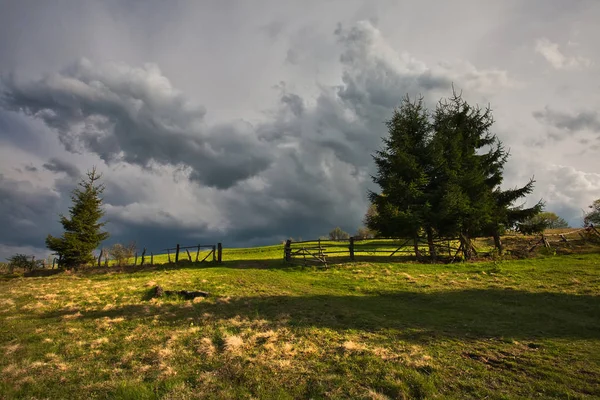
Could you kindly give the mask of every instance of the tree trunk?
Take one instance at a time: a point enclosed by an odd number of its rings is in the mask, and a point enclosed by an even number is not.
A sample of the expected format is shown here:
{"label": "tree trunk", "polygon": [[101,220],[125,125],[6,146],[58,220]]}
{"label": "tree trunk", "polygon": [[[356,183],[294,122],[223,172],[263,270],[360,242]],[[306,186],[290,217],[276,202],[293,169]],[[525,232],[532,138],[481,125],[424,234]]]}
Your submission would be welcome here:
{"label": "tree trunk", "polygon": [[419,240],[418,237],[414,237],[414,248],[415,254],[417,259],[420,259],[421,257],[418,244],[419,244]]}
{"label": "tree trunk", "polygon": [[468,260],[472,258],[472,246],[470,238],[465,234],[461,233],[460,238],[463,249],[463,253],[465,260]]}
{"label": "tree trunk", "polygon": [[496,232],[494,232],[493,237],[495,246],[498,250],[499,254],[502,255],[503,253],[503,245],[499,234],[496,230]]}
{"label": "tree trunk", "polygon": [[428,243],[429,251],[432,261],[436,261],[436,251],[435,246],[433,240],[433,231],[431,227],[428,227],[426,230]]}

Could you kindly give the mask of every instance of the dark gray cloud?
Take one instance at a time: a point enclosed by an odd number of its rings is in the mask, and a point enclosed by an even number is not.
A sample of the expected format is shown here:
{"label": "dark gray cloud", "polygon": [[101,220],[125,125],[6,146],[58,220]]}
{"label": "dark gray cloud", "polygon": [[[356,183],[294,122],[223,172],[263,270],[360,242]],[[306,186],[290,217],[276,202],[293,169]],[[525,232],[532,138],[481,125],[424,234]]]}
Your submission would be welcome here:
{"label": "dark gray cloud", "polygon": [[540,122],[567,132],[573,133],[585,130],[589,130],[596,133],[600,133],[600,114],[595,111],[583,111],[575,114],[571,114],[566,112],[554,110],[548,107],[547,107],[542,111],[534,111],[533,116]]}
{"label": "dark gray cloud", "polygon": [[34,249],[41,249],[45,247],[44,241],[47,233],[59,233],[57,224],[60,201],[58,193],[46,188],[36,186],[29,182],[10,179],[0,173],[0,227],[0,242],[3,246],[4,254],[0,253],[0,259],[10,256],[12,249],[27,246]]}
{"label": "dark gray cloud", "polygon": [[47,170],[53,172],[60,173],[64,173],[68,176],[72,178],[78,178],[81,174],[78,168],[73,164],[67,161],[56,158],[52,158],[46,163],[42,166]]}
{"label": "dark gray cloud", "polygon": [[208,128],[203,121],[205,111],[203,107],[193,105],[180,93],[172,87],[168,79],[163,76],[157,66],[148,64],[142,68],[133,68],[120,64],[107,64],[99,66],[83,59],[57,74],[47,76],[37,81],[22,83],[12,78],[3,80],[2,106],[7,110],[17,111],[41,120],[49,127],[58,132],[60,140],[68,151],[78,153],[89,151],[96,153],[108,164],[121,161],[147,167],[152,161],[161,164],[189,166],[193,171],[192,177],[203,184],[224,188],[255,175],[269,166],[272,158],[268,146],[253,135],[246,123],[235,123]]}

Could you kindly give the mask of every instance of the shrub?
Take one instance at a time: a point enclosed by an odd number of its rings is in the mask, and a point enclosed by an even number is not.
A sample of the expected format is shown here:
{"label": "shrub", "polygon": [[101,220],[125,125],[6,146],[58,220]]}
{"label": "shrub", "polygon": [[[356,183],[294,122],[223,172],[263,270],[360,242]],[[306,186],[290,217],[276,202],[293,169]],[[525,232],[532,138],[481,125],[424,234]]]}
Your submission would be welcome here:
{"label": "shrub", "polygon": [[329,239],[332,240],[342,240],[349,239],[350,235],[339,227],[335,227],[330,233],[329,231]]}
{"label": "shrub", "polygon": [[0,262],[0,274],[12,274],[13,272],[12,268],[10,264],[6,262]]}
{"label": "shrub", "polygon": [[136,245],[135,242],[130,242],[127,246],[119,243],[114,244],[108,251],[111,258],[115,260],[118,266],[124,265],[130,258],[134,257],[136,249]]}
{"label": "shrub", "polygon": [[22,254],[17,254],[7,259],[9,262],[9,273],[13,272],[15,268],[22,269],[26,272],[29,272],[36,268],[39,263],[35,262],[33,257]]}
{"label": "shrub", "polygon": [[358,229],[356,235],[355,233],[355,238],[358,239],[370,239],[374,237],[374,232],[369,229],[366,227],[361,227],[359,228]]}

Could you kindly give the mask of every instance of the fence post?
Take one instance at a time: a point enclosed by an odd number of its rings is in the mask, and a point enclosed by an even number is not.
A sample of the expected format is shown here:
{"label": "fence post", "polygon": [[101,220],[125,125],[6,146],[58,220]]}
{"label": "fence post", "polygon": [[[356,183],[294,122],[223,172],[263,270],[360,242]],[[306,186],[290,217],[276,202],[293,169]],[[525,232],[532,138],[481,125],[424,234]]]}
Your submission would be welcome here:
{"label": "fence post", "polygon": [[214,244],[212,247],[212,254],[213,262],[216,262],[216,247]]}
{"label": "fence post", "polygon": [[134,266],[138,265],[137,264],[138,252],[136,251],[134,259]]}
{"label": "fence post", "polygon": [[141,256],[141,264],[139,265],[143,266],[144,265],[146,250],[146,248],[144,248]]}
{"label": "fence post", "polygon": [[284,259],[286,262],[290,262],[291,260],[291,239],[288,239],[286,242],[284,249]]}
{"label": "fence post", "polygon": [[151,257],[150,264],[153,265],[154,265],[153,260],[153,252],[151,252]]}
{"label": "fence post", "polygon": [[200,245],[198,245],[197,250],[195,261],[196,262],[198,262],[199,259]]}
{"label": "fence post", "polygon": [[350,237],[349,242],[350,259],[353,261],[355,260],[354,249],[354,237]]}
{"label": "fence post", "polygon": [[175,262],[176,264],[179,260],[180,244],[177,244],[176,247]]}
{"label": "fence post", "polygon": [[219,264],[222,263],[222,243],[219,242],[217,245],[218,252],[217,255],[217,261]]}
{"label": "fence post", "polygon": [[188,249],[186,249],[186,250],[188,257],[189,261],[191,262],[192,260],[191,255]]}

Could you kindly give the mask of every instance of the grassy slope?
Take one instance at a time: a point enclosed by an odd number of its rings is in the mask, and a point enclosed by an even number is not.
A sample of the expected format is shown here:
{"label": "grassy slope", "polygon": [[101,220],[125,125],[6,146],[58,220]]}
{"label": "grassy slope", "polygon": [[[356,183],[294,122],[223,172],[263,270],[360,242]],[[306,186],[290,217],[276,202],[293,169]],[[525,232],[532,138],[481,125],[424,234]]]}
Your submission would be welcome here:
{"label": "grassy slope", "polygon": [[[281,259],[281,249],[276,247],[229,252],[226,266],[190,266],[116,274],[61,274],[44,278],[21,278],[0,280],[0,393],[0,398],[304,398],[341,397],[364,398],[533,398],[600,398],[600,255],[567,256],[507,262],[441,265],[366,263],[346,264],[325,270],[283,266],[279,261],[233,261],[247,259]],[[211,298],[193,302],[175,298],[149,299],[149,288],[158,283],[168,289],[199,289],[211,291]]]}
{"label": "grassy slope", "polygon": [[[355,241],[355,254],[358,258],[375,256],[384,258],[391,253],[400,250],[395,255],[409,257],[414,256],[413,244],[402,239],[391,240],[387,239],[369,239]],[[544,233],[551,242],[553,249],[560,253],[585,252],[597,252],[600,248],[592,242],[581,241],[578,233],[581,229],[571,228],[546,230]],[[223,261],[236,261],[253,259],[258,260],[282,260],[284,245],[282,244],[250,248],[223,248]],[[509,251],[518,248],[529,249],[534,243],[540,239],[540,235],[528,235],[515,234],[502,237]],[[337,252],[341,254],[330,254],[329,258],[339,258],[349,262],[348,251],[349,241],[336,241],[322,241],[320,244],[325,252]],[[474,244],[478,251],[485,254],[494,251],[494,244],[492,238],[475,238]],[[438,253],[442,256],[455,255],[460,243],[456,240],[448,243],[451,249],[446,250],[445,245],[438,248]],[[169,260],[169,254],[154,254],[153,259],[154,264],[167,264]],[[292,249],[296,250],[302,247],[314,248],[319,245],[317,241],[300,243],[293,242]],[[209,255],[210,249],[203,249],[198,254],[199,260],[206,259],[210,261],[214,258]],[[561,242],[558,235],[564,233],[569,240],[568,244]],[[427,254],[428,250],[426,243],[421,243],[419,247],[423,254]],[[179,260],[188,260],[188,254],[182,249]],[[196,260],[196,250],[191,248],[189,258]],[[170,253],[170,260],[174,262],[176,254]],[[134,264],[134,258],[130,258],[127,264]],[[149,263],[151,257],[147,254],[145,262]],[[370,250],[382,251],[376,254]],[[141,261],[140,256],[137,260],[138,266]],[[114,265],[115,261],[110,261],[109,265]],[[541,245],[537,251],[542,250]]]}

